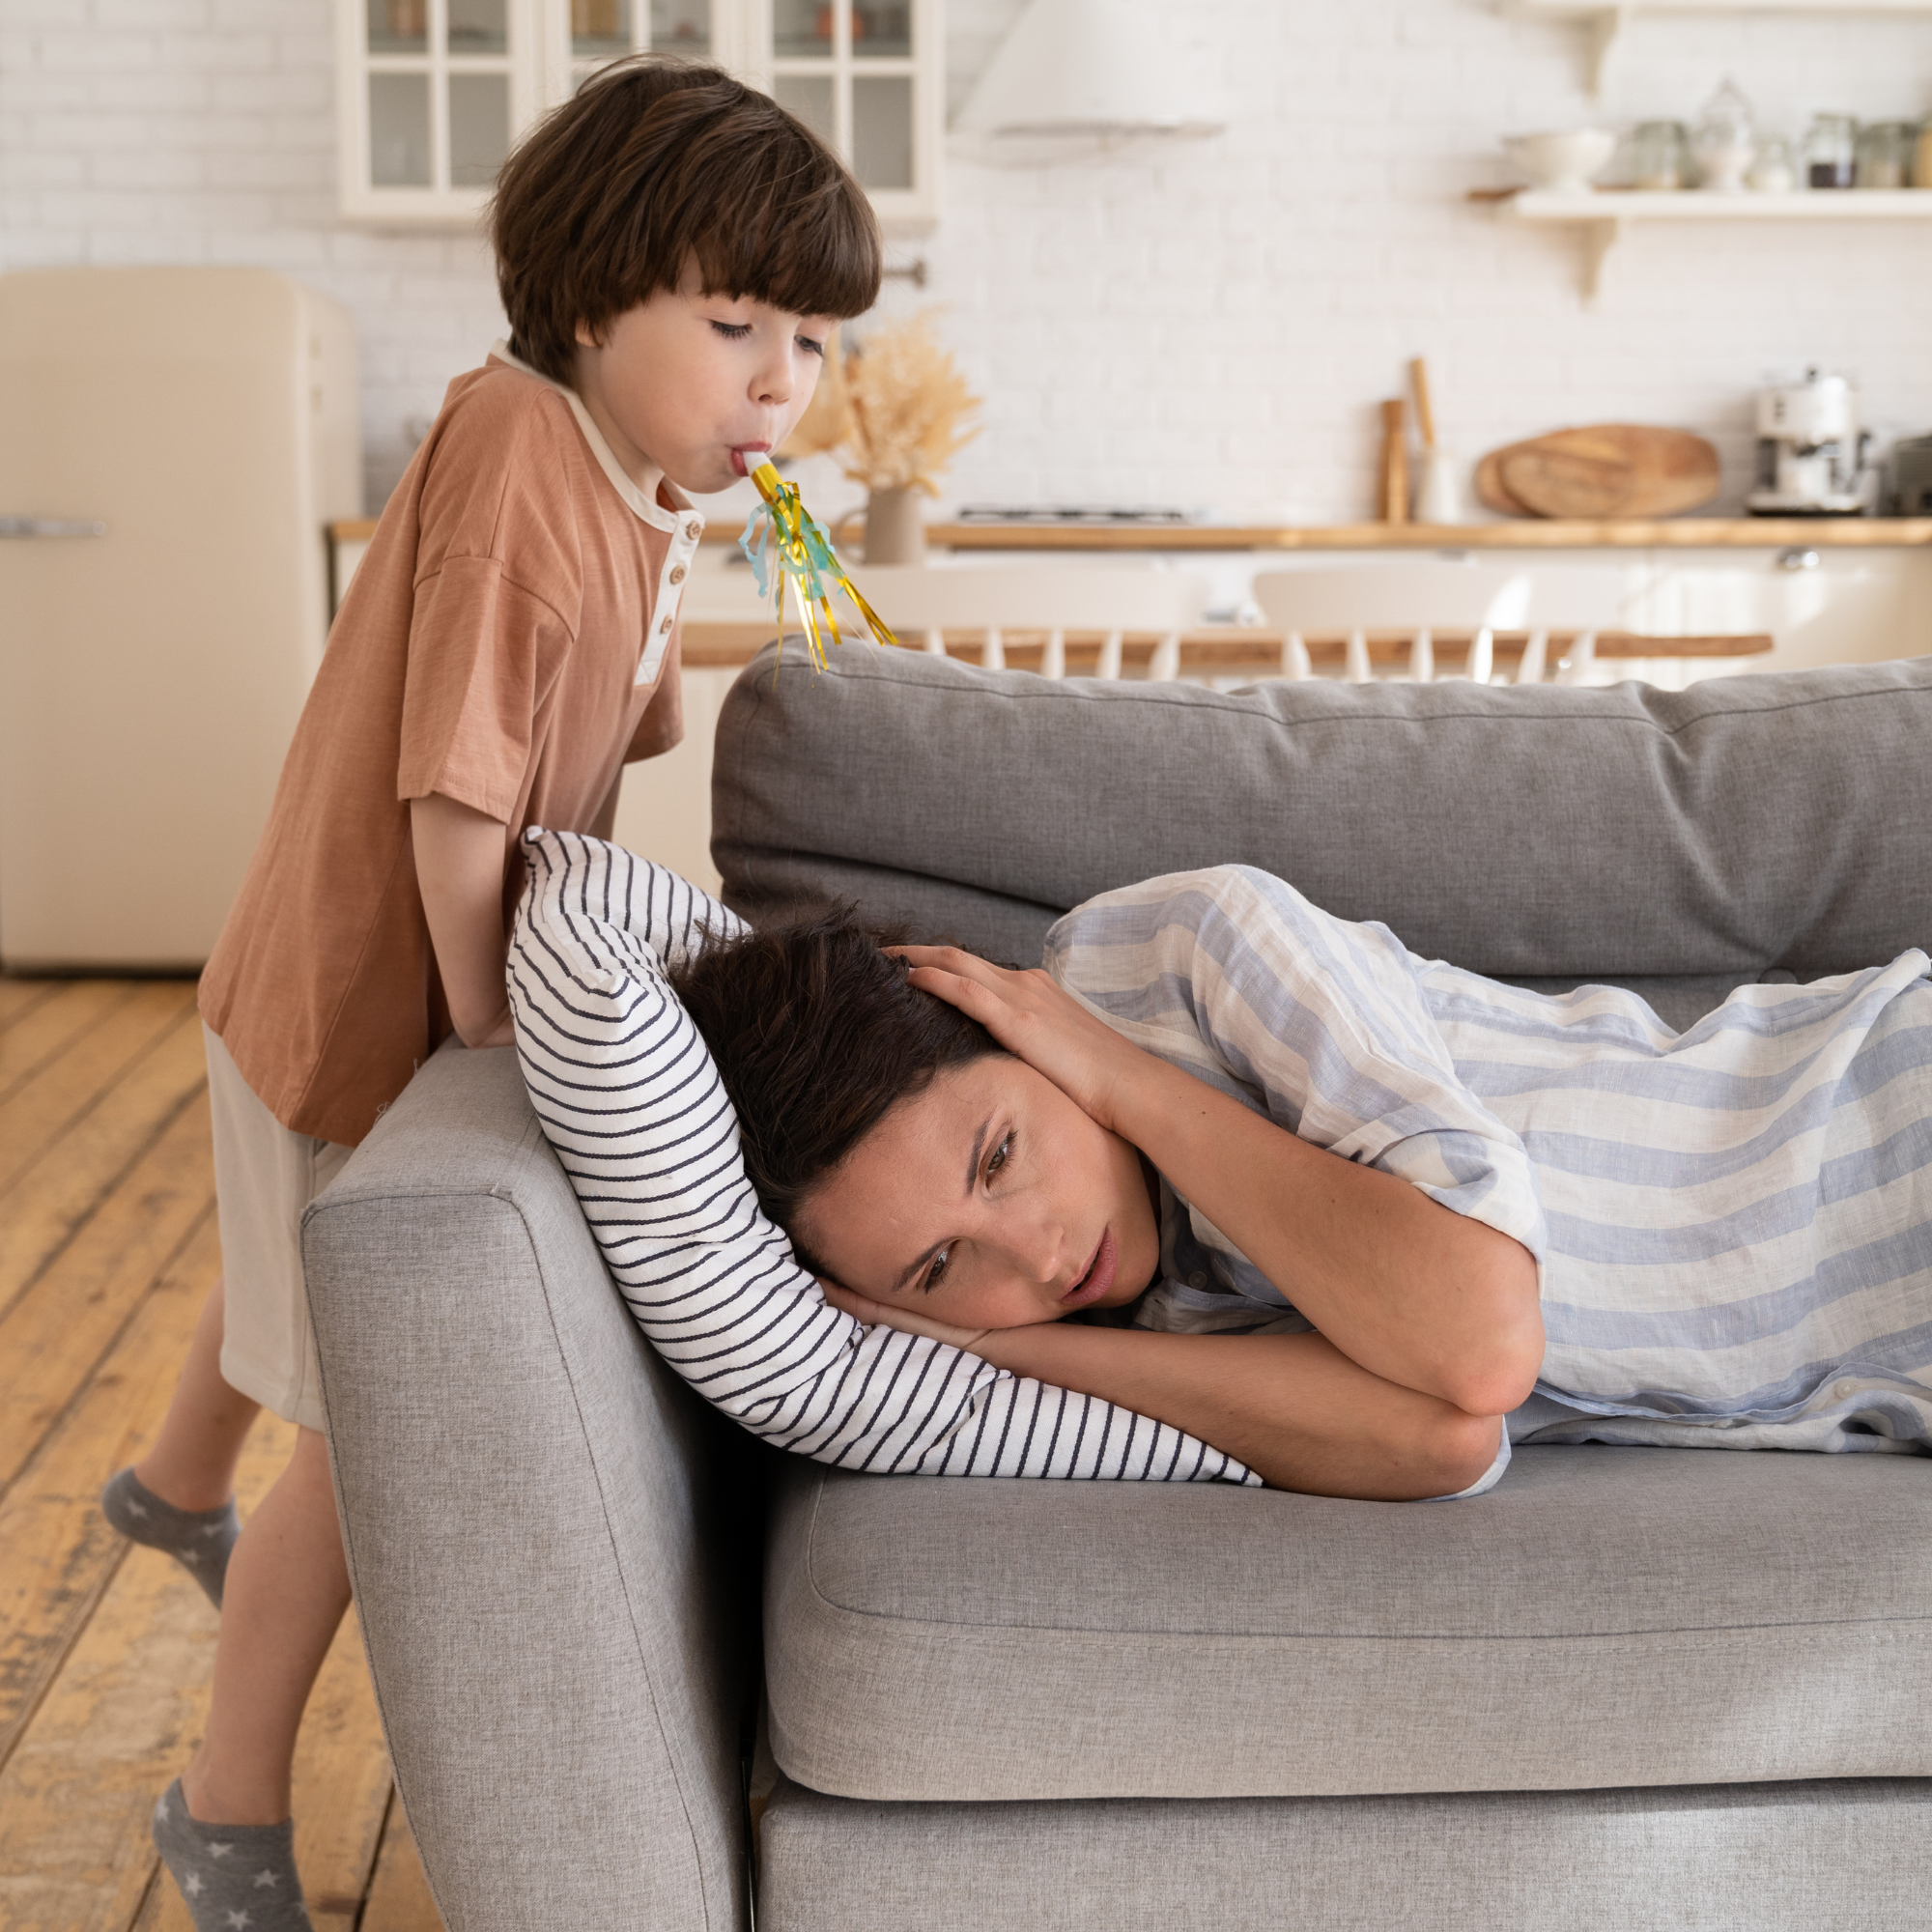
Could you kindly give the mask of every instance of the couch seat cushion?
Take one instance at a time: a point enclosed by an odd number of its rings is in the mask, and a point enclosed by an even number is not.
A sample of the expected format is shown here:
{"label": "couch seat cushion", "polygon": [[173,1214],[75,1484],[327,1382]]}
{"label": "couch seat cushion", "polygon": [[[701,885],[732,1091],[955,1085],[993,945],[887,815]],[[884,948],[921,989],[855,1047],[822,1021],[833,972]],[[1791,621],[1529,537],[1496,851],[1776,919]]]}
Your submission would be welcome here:
{"label": "couch seat cushion", "polygon": [[1932,1774],[1932,1460],[1587,1446],[1523,1448],[1498,1490],[1475,1501],[1433,1505],[1354,1503],[1267,1492],[876,1478],[787,1464],[772,1507],[765,1609],[771,1736],[778,1762],[797,1783],[842,1797],[905,1800],[1283,1796],[1598,1787]]}

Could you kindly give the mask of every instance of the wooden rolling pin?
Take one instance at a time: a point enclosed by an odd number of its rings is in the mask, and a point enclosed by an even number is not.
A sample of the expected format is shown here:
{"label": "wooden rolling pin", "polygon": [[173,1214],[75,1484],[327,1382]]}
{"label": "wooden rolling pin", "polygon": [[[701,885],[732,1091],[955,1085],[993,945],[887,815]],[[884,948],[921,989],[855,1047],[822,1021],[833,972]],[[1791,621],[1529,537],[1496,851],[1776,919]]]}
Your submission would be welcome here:
{"label": "wooden rolling pin", "polygon": [[1380,477],[1380,521],[1392,525],[1403,525],[1408,522],[1408,467],[1405,427],[1406,406],[1401,397],[1384,401],[1382,405],[1383,432]]}
{"label": "wooden rolling pin", "polygon": [[1412,384],[1420,441],[1426,452],[1433,452],[1437,445],[1426,359],[1419,356],[1411,359],[1408,366]]}

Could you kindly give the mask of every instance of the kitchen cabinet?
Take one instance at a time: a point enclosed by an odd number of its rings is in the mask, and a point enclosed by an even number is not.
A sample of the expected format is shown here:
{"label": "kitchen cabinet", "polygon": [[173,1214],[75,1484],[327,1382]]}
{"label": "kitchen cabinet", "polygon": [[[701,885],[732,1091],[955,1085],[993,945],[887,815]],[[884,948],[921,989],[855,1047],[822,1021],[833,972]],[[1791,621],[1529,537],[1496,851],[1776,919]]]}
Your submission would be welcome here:
{"label": "kitchen cabinet", "polygon": [[713,60],[766,91],[829,141],[854,170],[889,233],[923,233],[937,219],[944,88],[940,0],[337,0],[340,206],[345,218],[381,225],[470,227],[481,213],[501,162],[532,122],[610,60],[655,49]]}
{"label": "kitchen cabinet", "polygon": [[548,104],[540,57],[540,0],[337,0],[339,201],[344,218],[405,225],[469,225],[475,221],[515,138]]}

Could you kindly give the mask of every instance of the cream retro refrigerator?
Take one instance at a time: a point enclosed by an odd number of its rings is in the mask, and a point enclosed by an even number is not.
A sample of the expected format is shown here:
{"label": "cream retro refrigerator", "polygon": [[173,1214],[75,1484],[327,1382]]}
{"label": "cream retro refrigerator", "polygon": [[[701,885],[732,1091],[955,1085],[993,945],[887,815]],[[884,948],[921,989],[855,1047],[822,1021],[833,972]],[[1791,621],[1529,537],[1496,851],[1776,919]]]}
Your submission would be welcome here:
{"label": "cream retro refrigerator", "polygon": [[322,654],[327,622],[327,523],[359,514],[359,445],[354,337],[346,312],[282,274],[246,268],[33,269],[0,275],[0,963],[8,969],[182,969],[205,962],[265,821],[285,749]]}

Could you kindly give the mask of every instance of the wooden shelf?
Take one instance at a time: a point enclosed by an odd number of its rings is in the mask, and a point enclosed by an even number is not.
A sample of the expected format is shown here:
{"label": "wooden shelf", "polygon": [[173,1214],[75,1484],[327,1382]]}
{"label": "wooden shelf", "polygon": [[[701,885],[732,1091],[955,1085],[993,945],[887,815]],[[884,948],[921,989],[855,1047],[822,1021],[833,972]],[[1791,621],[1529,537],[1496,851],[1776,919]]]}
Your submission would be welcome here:
{"label": "wooden shelf", "polygon": [[1493,201],[1505,219],[1581,226],[1585,236],[1583,293],[1593,302],[1600,291],[1606,259],[1632,221],[1690,222],[1755,222],[1770,221],[1856,222],[1932,219],[1932,190],[1804,190],[1786,193],[1616,190],[1571,193],[1522,189]]}
{"label": "wooden shelf", "polygon": [[1589,29],[1590,92],[1600,95],[1622,35],[1634,14],[1664,16],[1781,14],[1817,16],[1863,14],[1870,16],[1932,15],[1932,0],[1502,0],[1500,11],[1512,17],[1575,22]]}
{"label": "wooden shelf", "polygon": [[[1124,552],[1314,552],[1598,549],[1838,549],[1932,547],[1932,518],[1681,518],[1637,522],[1591,522],[1522,519],[1465,525],[1391,525],[1375,522],[1321,526],[1087,526],[939,523],[926,527],[932,548],[957,551]],[[377,528],[373,519],[332,523],[328,533],[337,543],[366,543]],[[737,526],[722,518],[706,528],[705,544],[735,543]],[[834,532],[848,558],[857,561],[857,526]]]}

